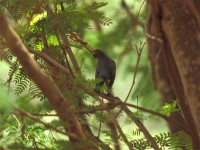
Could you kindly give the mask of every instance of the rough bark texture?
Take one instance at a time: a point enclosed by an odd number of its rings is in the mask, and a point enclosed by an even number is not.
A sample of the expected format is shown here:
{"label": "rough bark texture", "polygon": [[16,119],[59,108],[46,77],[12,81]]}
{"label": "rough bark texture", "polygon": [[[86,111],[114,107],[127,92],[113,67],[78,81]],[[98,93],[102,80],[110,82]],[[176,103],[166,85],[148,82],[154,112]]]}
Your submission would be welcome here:
{"label": "rough bark texture", "polygon": [[[157,0],[153,0],[149,1],[149,11],[150,9],[149,17],[147,23],[147,38],[149,57],[151,64],[152,78],[154,86],[155,89],[159,89],[163,100],[166,102],[169,102],[177,99],[177,97],[173,89],[168,72],[168,70],[165,65],[166,65],[164,61],[165,58],[164,51],[167,47],[165,42],[164,41],[164,37],[162,29],[161,20],[161,11],[159,7],[158,2]],[[185,122],[183,118],[179,112],[173,112],[169,117],[169,126],[172,132],[172,133],[176,133],[179,131],[183,131],[181,130],[187,131]],[[175,124],[173,123],[176,122]]]}
{"label": "rough bark texture", "polygon": [[[199,16],[195,15],[190,6],[188,6],[188,1],[184,0],[169,0],[165,1],[161,0],[150,0],[149,3],[151,7],[150,14],[150,18],[147,25],[148,45],[153,57],[152,59],[156,59],[156,55],[162,54],[159,57],[163,58],[166,69],[168,75],[175,94],[181,107],[186,123],[189,133],[192,139],[193,145],[193,149],[200,149],[200,142],[199,138],[200,128],[200,104],[199,100],[200,94],[200,53],[200,37],[198,21]],[[189,1],[190,5],[193,1]],[[155,45],[159,42],[159,46]],[[166,91],[162,91],[163,93],[167,93]],[[152,65],[156,65],[154,62]],[[158,49],[160,49],[160,53]]]}
{"label": "rough bark texture", "polygon": [[200,104],[199,100],[200,94],[200,57],[200,42],[198,29],[193,18],[186,8],[184,1],[175,1],[170,0],[163,2],[161,6],[163,15],[162,23],[164,32],[169,42],[172,53],[180,75],[181,81],[183,85],[184,94],[186,99],[186,104],[189,105],[198,133],[200,130]]}
{"label": "rough bark texture", "polygon": [[[198,144],[198,135],[195,126],[193,118],[190,110],[188,105],[185,103],[186,101],[184,94],[182,82],[181,82],[178,70],[173,57],[170,47],[167,41],[166,42],[162,47],[162,55],[166,68],[167,73],[169,76],[170,80],[173,90],[175,93],[178,99],[178,103],[180,106],[184,116],[185,122],[186,123],[180,122],[180,124],[183,124],[183,127],[180,128],[180,130],[183,130],[189,133],[191,137],[192,138],[193,138],[194,145]],[[186,128],[188,129],[185,129],[184,124],[186,124]]]}
{"label": "rough bark texture", "polygon": [[200,1],[198,0],[193,0],[194,4],[194,5],[198,11],[199,13],[200,11]]}
{"label": "rough bark texture", "polygon": [[[162,52],[157,63],[158,67],[159,85],[158,87],[161,94],[162,100],[167,103],[173,102],[172,101],[177,99],[177,98],[176,94],[175,94],[171,83],[168,74],[167,70],[164,63],[163,56],[164,58],[163,52]],[[169,122],[168,120],[169,127],[172,133],[174,133],[174,134],[179,132],[182,131],[188,132],[188,130],[184,119],[180,111],[175,111],[174,113],[173,111],[169,117]],[[176,122],[175,124],[173,123]]]}

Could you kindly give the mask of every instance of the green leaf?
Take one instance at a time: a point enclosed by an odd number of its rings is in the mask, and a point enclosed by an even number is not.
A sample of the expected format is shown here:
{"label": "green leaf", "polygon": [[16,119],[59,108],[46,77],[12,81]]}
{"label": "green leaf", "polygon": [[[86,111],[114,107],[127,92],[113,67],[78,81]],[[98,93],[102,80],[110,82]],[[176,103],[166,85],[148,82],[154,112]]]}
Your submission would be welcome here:
{"label": "green leaf", "polygon": [[161,108],[160,113],[161,113],[168,116],[173,112],[178,111],[177,107],[177,103],[178,102],[174,101],[170,103],[167,103]]}
{"label": "green leaf", "polygon": [[4,112],[11,112],[13,109],[13,107],[16,102],[16,97],[10,93],[9,92],[6,88],[1,88],[0,91],[0,110]]}

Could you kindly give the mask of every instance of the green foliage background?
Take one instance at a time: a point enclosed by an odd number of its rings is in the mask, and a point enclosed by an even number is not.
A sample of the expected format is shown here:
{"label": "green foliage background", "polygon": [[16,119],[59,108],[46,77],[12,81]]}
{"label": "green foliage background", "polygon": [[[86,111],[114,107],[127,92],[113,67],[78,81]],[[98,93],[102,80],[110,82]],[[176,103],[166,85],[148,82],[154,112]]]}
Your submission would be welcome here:
{"label": "green foliage background", "polygon": [[[138,23],[138,21],[144,24],[147,17],[147,8],[143,1],[139,0],[127,0],[127,5],[137,19],[133,21],[128,17],[126,11],[122,8],[119,0],[112,1],[106,0],[98,1],[94,4],[92,0],[85,1],[65,0],[47,0],[46,2],[55,12],[55,6],[57,6],[57,15],[59,22],[58,27],[66,36],[72,32],[76,32],[92,47],[101,49],[116,61],[117,67],[117,74],[113,89],[113,94],[123,100],[125,99],[131,86],[138,56],[135,45],[139,46],[141,42],[146,43],[144,29]],[[30,113],[46,113],[53,114],[55,113],[49,105],[45,98],[36,86],[26,75],[23,69],[16,59],[5,46],[4,42],[0,37],[0,57],[6,56],[7,62],[3,60],[0,63],[0,79],[1,83],[0,108],[0,125],[0,147],[7,147],[11,149],[17,149],[34,147],[36,142],[39,148],[50,149],[73,149],[74,146],[70,143],[66,137],[33,121],[18,114],[12,113],[15,107],[19,108]],[[63,58],[61,50],[53,28],[54,20],[53,16],[48,16],[46,12],[39,6],[42,0],[0,0],[0,10],[5,13],[25,44],[45,54],[54,53],[61,59]],[[145,46],[140,60],[135,84],[128,102],[134,104],[157,111],[163,112],[168,115],[174,109],[170,109],[174,104],[168,104],[164,107],[158,91],[154,91],[152,86],[150,69],[148,59],[147,46]],[[156,140],[161,147],[171,149],[180,147],[190,139],[184,132],[173,136],[169,132],[165,121],[159,118],[135,109],[131,109],[143,122],[149,131],[155,136]],[[70,41],[72,49],[81,68],[84,83],[94,86],[94,75],[96,62],[84,47],[78,43]],[[149,142],[145,140],[136,127],[123,113],[119,115],[118,120],[126,135],[136,148],[141,149],[146,149],[150,147]],[[52,126],[54,126],[63,131],[61,124],[56,117],[37,117],[41,120]],[[94,109],[97,102],[87,95],[84,95],[86,106],[79,111]],[[95,115],[90,115],[86,116],[92,125],[98,127],[102,117],[98,113]],[[111,144],[111,134],[108,129],[104,125],[101,137],[106,144]],[[45,52],[41,36],[45,33],[49,47],[49,51]],[[33,55],[42,68],[46,66],[43,60]],[[103,119],[109,118],[108,113],[103,113]],[[64,3],[64,11],[58,3]],[[127,149],[126,145],[122,142],[122,148]],[[188,149],[192,148],[189,142]],[[98,24],[100,27],[99,31],[97,28]],[[97,135],[97,130],[93,132]],[[67,95],[67,92],[63,94]]]}

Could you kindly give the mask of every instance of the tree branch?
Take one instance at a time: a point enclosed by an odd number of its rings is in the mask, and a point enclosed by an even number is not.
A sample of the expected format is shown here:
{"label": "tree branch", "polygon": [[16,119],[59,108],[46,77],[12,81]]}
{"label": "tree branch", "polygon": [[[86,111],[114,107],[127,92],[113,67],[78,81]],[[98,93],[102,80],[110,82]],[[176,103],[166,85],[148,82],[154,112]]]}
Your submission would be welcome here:
{"label": "tree branch", "polygon": [[71,110],[69,106],[65,101],[63,96],[56,85],[49,80],[42,71],[36,62],[30,55],[28,51],[17,34],[12,28],[2,13],[0,13],[0,23],[1,21],[0,32],[1,36],[5,39],[8,44],[8,46],[16,56],[21,63],[27,73],[27,75],[31,78],[44,94],[48,99],[51,105],[56,111],[61,120],[65,122],[69,122],[70,126],[70,127],[66,128],[65,126],[65,130],[70,133],[74,133],[78,138],[70,137],[72,141],[82,141],[86,138],[79,123],[75,117],[74,113]]}
{"label": "tree branch", "polygon": [[[60,34],[66,50],[68,55],[69,55],[69,57],[72,63],[74,68],[75,68],[76,73],[81,74],[81,71],[79,67],[75,57],[70,46],[68,38],[64,35],[61,33],[63,33],[61,29],[62,28],[59,28],[57,29],[59,34]],[[42,1],[43,6],[46,11],[50,14],[53,15],[53,12],[51,8],[47,5],[45,1]],[[55,22],[54,27],[56,28],[57,21],[55,17],[54,20],[55,18]]]}
{"label": "tree branch", "polygon": [[32,115],[17,108],[14,109],[16,109],[18,113],[22,114],[22,115],[27,117],[31,119],[31,120],[35,120],[34,121],[44,125],[45,127],[53,130],[57,132],[66,136],[66,135],[70,136],[74,138],[78,138],[76,134],[72,133],[64,132],[60,130],[59,130],[56,128],[50,125],[45,123],[46,122],[43,122],[40,120],[36,118]]}
{"label": "tree branch", "polygon": [[33,49],[34,48],[28,47],[27,48],[29,52],[34,54],[46,61],[48,63],[52,65],[57,68],[58,68],[65,73],[70,77],[72,77],[71,72],[65,67],[60,64],[50,57],[38,51]]}

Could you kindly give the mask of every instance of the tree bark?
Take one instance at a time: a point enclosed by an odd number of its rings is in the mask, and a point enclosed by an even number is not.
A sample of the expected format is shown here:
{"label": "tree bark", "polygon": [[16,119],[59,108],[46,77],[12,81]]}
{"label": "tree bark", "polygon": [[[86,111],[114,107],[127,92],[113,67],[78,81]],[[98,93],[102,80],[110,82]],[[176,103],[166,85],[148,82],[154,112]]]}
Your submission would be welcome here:
{"label": "tree bark", "polygon": [[193,118],[195,123],[195,127],[198,134],[200,131],[200,104],[199,100],[200,94],[200,56],[200,42],[198,28],[191,13],[188,10],[183,0],[175,1],[169,0],[161,3],[162,12],[163,16],[162,17],[162,22],[163,30],[168,41],[176,64],[180,75],[180,79],[182,83],[183,87],[183,91],[185,96],[185,102],[189,107]]}
{"label": "tree bark", "polygon": [[[158,69],[158,78],[159,82],[158,84],[158,88],[161,94],[161,99],[162,97],[163,102],[168,103],[169,103],[177,99],[177,98],[176,94],[175,94],[171,83],[168,74],[167,70],[164,63],[163,57],[165,56],[162,51],[160,58],[159,56],[159,58],[157,63]],[[184,131],[188,133],[188,130],[184,119],[180,110],[178,111],[172,112],[169,117],[169,122],[168,120],[169,127],[171,131],[171,133],[175,134],[181,131]],[[176,122],[176,124],[173,123]],[[177,108],[178,110],[178,107]]]}
{"label": "tree bark", "polygon": [[[153,9],[150,13],[151,13],[151,26],[157,29],[152,31],[150,27],[148,31],[147,29],[148,35],[154,34],[149,38],[153,37],[154,40],[148,41],[149,48],[152,49],[156,48],[152,46],[154,42],[154,45],[160,41],[159,48],[165,65],[171,84],[180,104],[192,141],[193,145],[193,149],[200,149],[200,140],[199,136],[200,130],[200,103],[199,99],[200,95],[200,56],[200,43],[199,22],[198,17],[196,11],[191,11],[191,7],[188,6],[188,1],[184,0],[169,0],[165,1],[161,0],[151,0],[150,4]],[[153,51],[154,53],[154,60],[158,52]]]}

